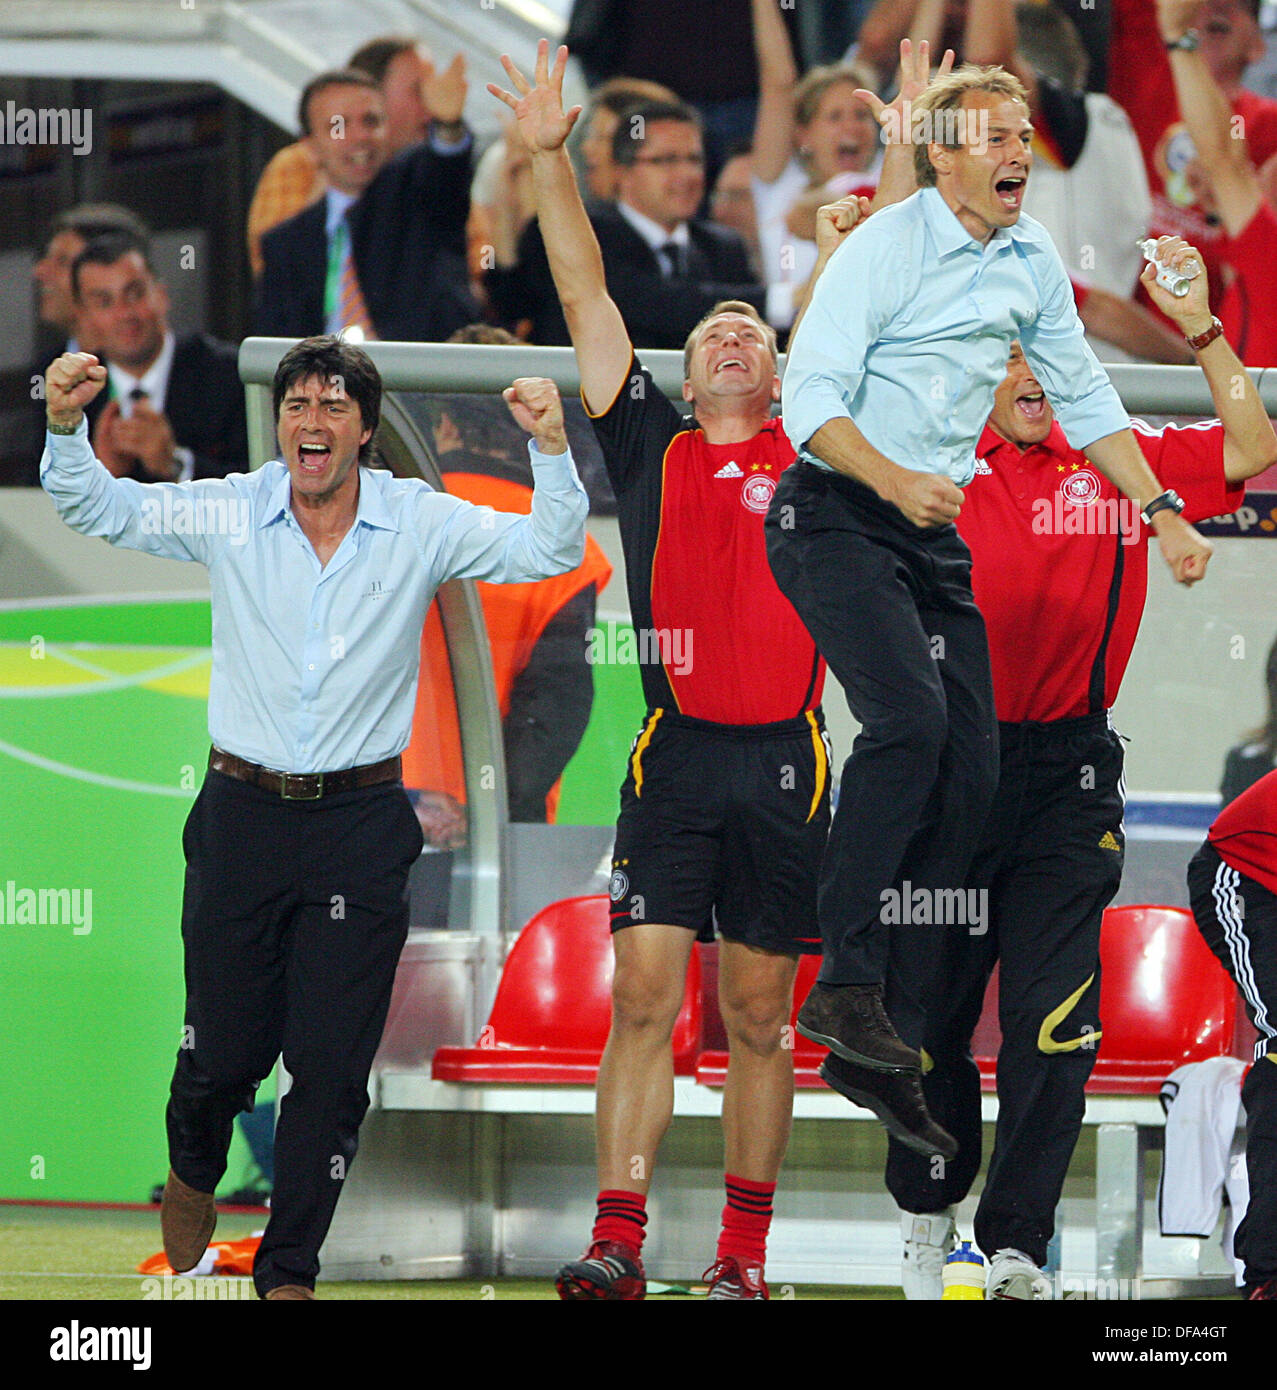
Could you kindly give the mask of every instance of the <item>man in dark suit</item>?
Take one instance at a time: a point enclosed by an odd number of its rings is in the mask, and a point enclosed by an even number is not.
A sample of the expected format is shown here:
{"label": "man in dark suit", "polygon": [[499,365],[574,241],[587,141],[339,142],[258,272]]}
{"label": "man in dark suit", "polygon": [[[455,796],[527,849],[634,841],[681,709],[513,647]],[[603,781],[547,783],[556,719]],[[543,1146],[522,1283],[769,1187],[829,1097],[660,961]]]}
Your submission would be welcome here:
{"label": "man in dark suit", "polygon": [[10,460],[0,460],[0,483],[39,486],[39,462],[44,446],[47,413],[44,395],[44,370],[50,360],[65,352],[97,352],[98,344],[84,341],[79,309],[72,295],[71,268],[75,259],[90,241],[106,234],[130,235],[144,251],[149,245],[150,231],[138,216],[119,204],[83,202],[55,215],[46,230],[41,251],[31,274],[37,291],[37,349],[29,370],[31,409],[26,421],[16,431]]}
{"label": "man in dark suit", "polygon": [[429,138],[391,157],[383,94],[371,77],[354,70],[334,70],[312,79],[301,96],[300,115],[305,137],[328,181],[325,197],[267,233],[262,242],[264,269],[258,285],[255,330],[267,336],[303,337],[357,326],[366,336],[405,341],[441,341],[480,315],[468,287],[464,233],[469,209],[472,139],[461,118],[466,88],[463,69],[456,63],[432,79]]}
{"label": "man in dark suit", "polygon": [[247,469],[248,453],[245,396],[238,374],[236,349],[203,334],[190,334],[177,339],[167,323],[168,295],[152,271],[145,248],[128,235],[111,235],[90,242],[72,264],[72,288],[83,329],[108,369],[108,390],[99,394],[86,412],[96,455],[116,477],[128,476],[144,482],[220,477]]}
{"label": "man in dark suit", "polygon": [[[766,315],[767,291],[751,270],[746,246],[736,232],[695,217],[706,187],[700,122],[694,110],[680,102],[648,101],[629,107],[618,123],[611,148],[619,185],[616,203],[594,204],[589,214],[602,254],[606,280],[635,348],[682,348],[692,329],[715,304],[725,300],[747,301]],[[512,322],[531,318],[534,343],[567,345],[570,341],[537,223],[533,221],[520,238],[518,265],[490,270],[487,285],[499,316]]]}

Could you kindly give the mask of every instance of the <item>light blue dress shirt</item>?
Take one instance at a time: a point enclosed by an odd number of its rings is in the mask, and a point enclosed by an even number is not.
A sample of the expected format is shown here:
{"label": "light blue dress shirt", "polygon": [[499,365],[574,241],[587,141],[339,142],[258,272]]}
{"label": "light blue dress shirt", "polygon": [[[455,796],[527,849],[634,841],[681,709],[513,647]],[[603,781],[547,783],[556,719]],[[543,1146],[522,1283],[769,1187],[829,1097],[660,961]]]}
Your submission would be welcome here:
{"label": "light blue dress shirt", "polygon": [[206,565],[210,574],[213,657],[208,712],[210,738],[219,748],[264,766],[294,773],[333,771],[381,761],[400,753],[409,742],[419,667],[422,624],[436,589],[448,579],[464,577],[499,582],[532,581],[568,571],[582,562],[588,501],[570,454],[545,456],[529,443],[535,486],[530,516],[499,513],[380,470],[361,469],[356,520],[324,567],[292,514],[290,477],[284,463],[273,461],[254,472],[192,482],[144,484],[115,477],[94,457],[84,422],[73,436],[47,435],[40,480],[70,527],[122,547]]}
{"label": "light blue dress shirt", "polygon": [[992,408],[995,389],[1004,378],[1012,342],[1018,339],[1071,445],[1079,449],[1129,426],[1129,416],[1084,338],[1067,273],[1045,229],[1024,214],[1013,227],[997,229],[983,247],[968,234],[935,188],[928,188],[874,214],[839,246],[820,278],[790,350],[783,385],[783,415],[786,431],[805,459],[829,467],[802,448],[821,425],[838,417],[851,418],[870,444],[903,468],[945,474],[962,487],[974,477],[975,447]]}

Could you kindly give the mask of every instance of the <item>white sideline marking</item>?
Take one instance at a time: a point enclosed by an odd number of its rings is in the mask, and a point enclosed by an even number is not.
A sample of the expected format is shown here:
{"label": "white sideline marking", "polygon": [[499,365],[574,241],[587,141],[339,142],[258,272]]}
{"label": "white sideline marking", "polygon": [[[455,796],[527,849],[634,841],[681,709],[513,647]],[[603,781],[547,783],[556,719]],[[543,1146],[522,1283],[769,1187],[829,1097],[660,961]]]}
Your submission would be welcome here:
{"label": "white sideline marking", "polygon": [[44,771],[116,790],[171,796],[193,801],[196,789],[187,789],[151,784],[113,777],[60,763],[0,740],[0,752]]}

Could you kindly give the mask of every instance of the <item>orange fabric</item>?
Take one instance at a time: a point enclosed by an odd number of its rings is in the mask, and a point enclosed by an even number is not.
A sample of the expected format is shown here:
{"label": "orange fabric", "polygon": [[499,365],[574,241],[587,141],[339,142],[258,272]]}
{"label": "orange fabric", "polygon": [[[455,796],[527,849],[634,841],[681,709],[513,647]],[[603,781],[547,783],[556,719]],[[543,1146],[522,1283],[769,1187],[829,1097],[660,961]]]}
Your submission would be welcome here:
{"label": "orange fabric", "polygon": [[[502,718],[508,713],[512,688],[547,625],[565,604],[592,585],[601,592],[611,578],[612,568],[600,546],[587,533],[585,557],[581,565],[567,573],[535,582],[512,584],[477,583],[477,587],[489,636],[495,683]],[[446,792],[463,805],[466,799],[463,761],[451,673],[437,602],[429,610],[422,634],[421,664],[411,740],[402,757],[405,786]],[[499,511],[528,514],[533,491],[525,485],[484,475],[445,472],[442,479],[449,493]],[[553,822],[560,788],[557,782],[547,797],[547,820]]]}
{"label": "orange fabric", "polygon": [[264,265],[260,242],[265,233],[298,213],[315,201],[326,191],[326,180],[307,144],[302,140],[279,150],[264,168],[253,196],[247,218],[247,238],[250,263],[254,277],[260,276]]}
{"label": "orange fabric", "polygon": [[[208,1247],[215,1251],[213,1275],[224,1275],[251,1276],[254,1259],[262,1238],[258,1235],[234,1241],[214,1242]],[[175,1273],[162,1251],[142,1261],[137,1267],[137,1272],[146,1275],[169,1275]]]}
{"label": "orange fabric", "polygon": [[348,250],[342,270],[340,289],[341,299],[341,320],[343,327],[357,326],[364,334],[365,338],[376,338],[359,282],[352,253]]}

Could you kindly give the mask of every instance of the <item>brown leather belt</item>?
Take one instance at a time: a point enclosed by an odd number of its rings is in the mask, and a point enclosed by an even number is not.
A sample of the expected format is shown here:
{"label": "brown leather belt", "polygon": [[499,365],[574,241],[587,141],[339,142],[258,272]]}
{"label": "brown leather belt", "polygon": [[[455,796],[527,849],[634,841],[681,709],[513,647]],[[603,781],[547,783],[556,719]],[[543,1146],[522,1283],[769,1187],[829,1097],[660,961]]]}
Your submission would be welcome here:
{"label": "brown leather belt", "polygon": [[313,800],[333,794],[401,780],[401,759],[398,755],[381,762],[333,772],[301,774],[286,773],[264,767],[238,757],[213,746],[210,751],[208,767],[286,799]]}

